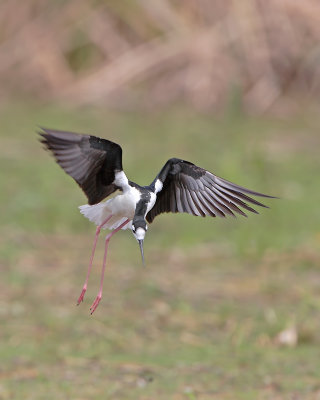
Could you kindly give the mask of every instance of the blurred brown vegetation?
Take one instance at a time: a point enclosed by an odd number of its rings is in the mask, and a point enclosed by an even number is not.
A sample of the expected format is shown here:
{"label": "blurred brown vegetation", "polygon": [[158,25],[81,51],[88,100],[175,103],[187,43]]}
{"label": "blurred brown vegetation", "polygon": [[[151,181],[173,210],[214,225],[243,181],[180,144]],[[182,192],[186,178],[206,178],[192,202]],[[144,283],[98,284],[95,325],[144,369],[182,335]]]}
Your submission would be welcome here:
{"label": "blurred brown vegetation", "polygon": [[78,105],[84,104],[105,103],[130,107],[146,104],[153,106],[166,105],[183,101],[202,110],[218,109],[236,96],[248,111],[263,112],[279,102],[294,102],[296,98],[309,97],[317,99],[320,91],[320,2],[316,0],[226,0],[160,0],[120,0],[100,1],[78,0],[63,1],[33,0],[2,0],[0,4],[0,99],[4,100],[13,95],[38,98],[43,101],[56,100]]}

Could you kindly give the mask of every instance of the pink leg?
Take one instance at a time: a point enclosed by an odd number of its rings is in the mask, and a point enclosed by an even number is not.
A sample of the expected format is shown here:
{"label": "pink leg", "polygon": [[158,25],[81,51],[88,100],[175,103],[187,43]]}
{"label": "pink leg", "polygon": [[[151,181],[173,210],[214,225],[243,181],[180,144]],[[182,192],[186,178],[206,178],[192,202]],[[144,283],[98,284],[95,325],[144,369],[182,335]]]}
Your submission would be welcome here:
{"label": "pink leg", "polygon": [[85,293],[87,289],[88,280],[90,275],[91,270],[94,256],[95,251],[97,242],[98,241],[98,237],[102,227],[111,219],[112,215],[110,215],[96,228],[96,232],[93,247],[90,259],[89,265],[85,282],[81,293],[77,301],[77,305],[79,305],[83,300]]}
{"label": "pink leg", "polygon": [[105,247],[105,251],[103,260],[102,273],[101,272],[100,288],[98,294],[95,300],[90,308],[91,314],[96,310],[102,297],[102,293],[104,276],[106,264],[107,252],[109,242],[112,236],[116,233],[127,224],[130,220],[128,218],[127,220],[120,225],[120,226],[115,229],[109,234],[106,236]]}

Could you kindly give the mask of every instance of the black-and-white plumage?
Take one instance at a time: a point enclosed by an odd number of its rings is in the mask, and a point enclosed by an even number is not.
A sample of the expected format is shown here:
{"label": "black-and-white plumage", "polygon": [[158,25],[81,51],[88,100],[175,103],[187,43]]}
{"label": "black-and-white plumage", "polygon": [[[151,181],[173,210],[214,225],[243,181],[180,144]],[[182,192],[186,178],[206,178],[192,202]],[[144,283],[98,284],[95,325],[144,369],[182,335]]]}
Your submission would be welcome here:
{"label": "black-and-white plumage", "polygon": [[248,205],[246,201],[258,206],[267,207],[263,204],[248,196],[247,193],[254,196],[273,197],[250,190],[218,177],[206,170],[184,160],[174,158],[168,160],[157,177],[154,183],[161,182],[161,188],[154,206],[149,212],[146,217],[147,221],[151,223],[156,216],[165,212],[185,212],[197,216],[225,217],[229,215],[235,216],[236,213],[247,216],[239,207],[254,213],[258,212]]}
{"label": "black-and-white plumage", "polygon": [[53,153],[58,163],[64,170],[68,174],[77,182],[87,196],[89,205],[98,203],[118,189],[114,182],[116,171],[122,171],[122,150],[119,145],[108,140],[89,135],[81,135],[73,133],[54,130],[43,129],[44,133],[40,133],[43,138],[42,141]]}
{"label": "black-and-white plumage", "polygon": [[[98,236],[102,228],[108,228],[113,231],[107,236],[100,288],[98,295],[91,308],[92,313],[97,308],[102,295],[102,287],[108,243],[112,235],[121,229],[131,228],[134,235],[140,246],[143,261],[144,263],[143,242],[147,228],[147,220],[150,224],[158,214],[170,212],[175,213],[185,212],[197,216],[225,217],[237,214],[246,215],[242,209],[255,213],[258,212],[247,203],[257,206],[268,207],[249,196],[257,196],[269,198],[273,197],[247,189],[219,177],[187,161],[175,158],[169,159],[151,184],[147,186],[141,186],[128,180],[122,168],[122,150],[119,145],[111,141],[93,136],[47,129],[43,129],[41,142],[52,152],[58,164],[77,182],[88,198],[88,204],[80,207],[81,213],[97,225],[97,229],[85,285],[78,300],[78,304],[82,301],[86,290]],[[120,189],[120,194],[104,201],[110,195]]]}

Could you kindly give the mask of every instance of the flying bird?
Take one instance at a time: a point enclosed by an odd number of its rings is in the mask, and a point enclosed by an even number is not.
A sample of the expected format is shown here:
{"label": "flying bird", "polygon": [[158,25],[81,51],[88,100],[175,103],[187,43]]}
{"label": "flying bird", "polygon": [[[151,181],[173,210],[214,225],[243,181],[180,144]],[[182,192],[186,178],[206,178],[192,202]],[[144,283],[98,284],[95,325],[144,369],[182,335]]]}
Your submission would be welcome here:
{"label": "flying bird", "polygon": [[[87,274],[82,291],[77,301],[78,305],[82,302],[86,291],[91,270],[98,237],[102,228],[112,230],[106,237],[104,254],[99,291],[90,309],[92,315],[98,306],[102,296],[103,282],[109,241],[114,234],[122,229],[130,229],[139,244],[143,264],[145,264],[144,258],[143,243],[148,227],[147,222],[152,223],[156,216],[162,213],[187,213],[197,216],[225,217],[237,214],[247,216],[242,209],[254,213],[259,213],[247,203],[262,207],[268,207],[248,195],[270,198],[274,197],[253,191],[223,179],[192,163],[178,158],[172,158],[167,161],[150,185],[141,186],[129,180],[123,170],[122,163],[122,149],[120,145],[108,140],[85,134],[80,134],[42,128],[41,141],[54,156],[56,161],[64,171],[74,179],[88,198],[88,204],[79,207],[81,213],[97,226]],[[118,189],[119,194],[109,199],[104,200]]]}

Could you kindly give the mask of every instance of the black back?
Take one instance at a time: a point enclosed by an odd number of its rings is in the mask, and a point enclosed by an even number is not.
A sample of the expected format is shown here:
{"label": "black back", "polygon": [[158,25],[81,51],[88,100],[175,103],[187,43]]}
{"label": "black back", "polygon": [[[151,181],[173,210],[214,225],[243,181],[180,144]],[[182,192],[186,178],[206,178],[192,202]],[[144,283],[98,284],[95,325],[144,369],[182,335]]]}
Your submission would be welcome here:
{"label": "black back", "polygon": [[122,148],[117,144],[108,140],[99,138],[94,136],[47,129],[43,128],[43,132],[38,133],[42,136],[41,142],[52,152],[57,162],[64,170],[68,174],[75,180],[87,196],[89,205],[98,203],[111,194],[119,188],[113,183],[115,178],[115,172],[122,171]]}

